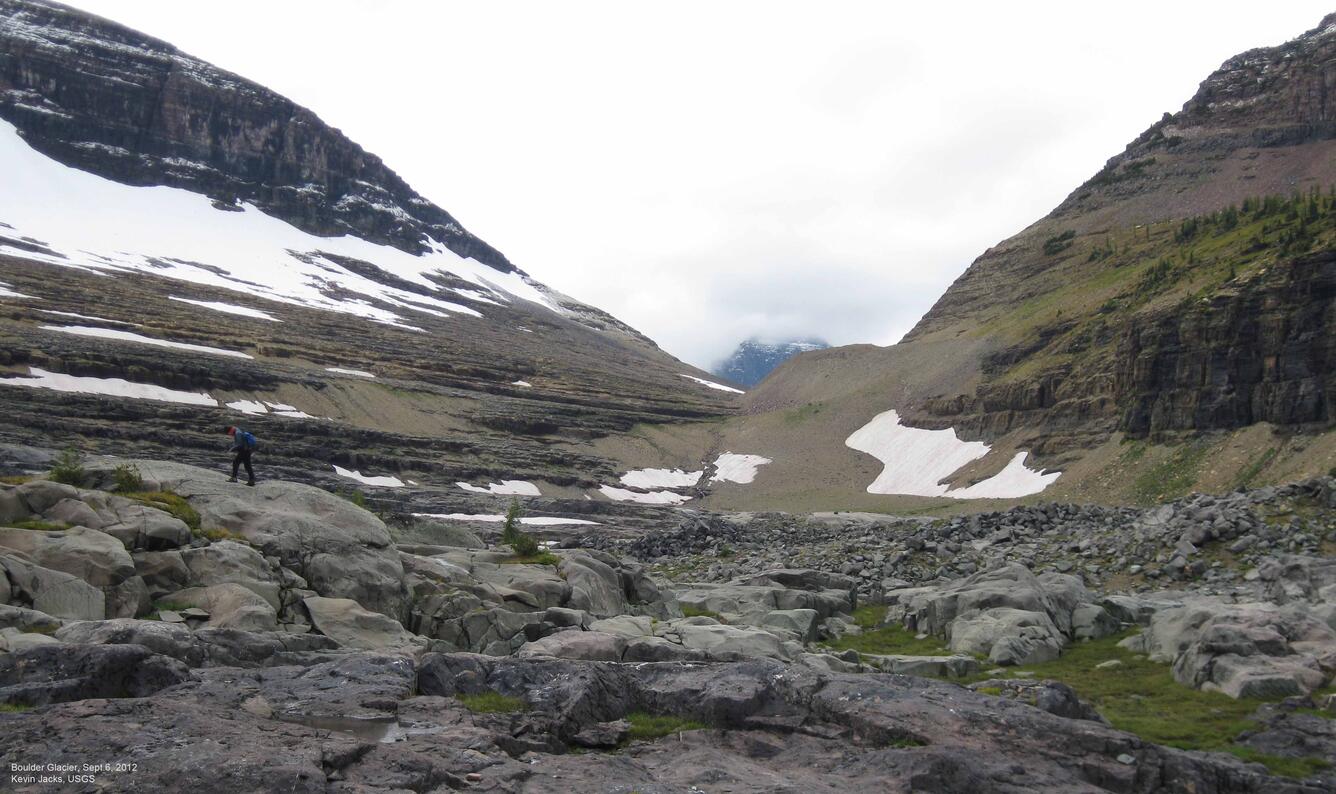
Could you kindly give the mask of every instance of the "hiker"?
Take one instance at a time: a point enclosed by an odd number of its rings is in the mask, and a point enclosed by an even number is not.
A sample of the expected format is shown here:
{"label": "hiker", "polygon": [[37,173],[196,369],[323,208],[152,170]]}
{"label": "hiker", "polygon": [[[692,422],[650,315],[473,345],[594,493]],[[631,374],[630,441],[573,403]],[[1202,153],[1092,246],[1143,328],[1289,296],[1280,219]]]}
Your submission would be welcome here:
{"label": "hiker", "polygon": [[251,461],[251,455],[257,445],[257,440],[254,435],[235,426],[227,426],[224,431],[232,438],[231,451],[235,453],[232,465],[232,472],[229,482],[237,482],[238,469],[243,463],[249,479],[246,485],[254,487],[256,483]]}

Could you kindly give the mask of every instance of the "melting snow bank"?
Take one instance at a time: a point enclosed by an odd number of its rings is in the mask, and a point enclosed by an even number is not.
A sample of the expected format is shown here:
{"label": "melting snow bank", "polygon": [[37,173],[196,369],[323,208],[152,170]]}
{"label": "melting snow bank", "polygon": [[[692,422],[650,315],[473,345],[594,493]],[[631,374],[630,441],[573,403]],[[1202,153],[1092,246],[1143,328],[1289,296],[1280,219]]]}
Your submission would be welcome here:
{"label": "melting snow bank", "polygon": [[376,376],[372,373],[366,371],[333,367],[327,367],[326,371],[334,373],[366,378],[370,378],[374,379]]}
{"label": "melting snow bank", "polygon": [[457,486],[466,491],[496,495],[540,496],[541,494],[537,486],[526,481],[512,480],[504,480],[500,483],[489,483],[486,487],[481,487],[462,482],[456,482]]}
{"label": "melting snow bank", "polygon": [[614,501],[631,501],[646,504],[671,505],[681,505],[693,497],[668,491],[659,491],[644,493],[604,485],[598,490],[607,498]]}
{"label": "melting snow bank", "polygon": [[620,482],[625,485],[636,488],[646,489],[661,488],[675,488],[688,487],[697,485],[704,471],[686,472],[679,469],[672,470],[647,468],[629,471],[620,477]]}
{"label": "melting snow bank", "polygon": [[96,322],[137,327],[135,323],[109,319],[96,316],[90,316],[72,312],[41,309],[36,310],[45,314],[69,317]]}
{"label": "melting snow bank", "polygon": [[4,282],[0,282],[0,297],[31,299],[33,297],[9,289],[10,285]]}
{"label": "melting snow bank", "polygon": [[1028,452],[1022,451],[1017,453],[999,473],[987,479],[966,488],[949,491],[946,496],[961,499],[984,498],[1008,498],[1039,493],[1060,476],[1060,472],[1046,473],[1029,469],[1024,464]]}
{"label": "melting snow bank", "polygon": [[271,412],[275,415],[291,418],[316,418],[290,405],[250,400],[240,400],[227,403],[225,407],[251,415],[265,415]]}
{"label": "melting snow bank", "polygon": [[220,302],[207,301],[183,298],[169,295],[170,300],[193,305],[216,311],[274,322],[281,322],[267,313],[259,310]]}
{"label": "melting snow bank", "polygon": [[93,394],[215,407],[219,403],[207,393],[193,393],[175,390],[150,384],[133,383],[122,379],[73,376],[30,367],[30,376],[0,379],[0,385],[9,385],[42,388],[64,392]]}
{"label": "melting snow bank", "polygon": [[347,470],[335,465],[333,467],[337,475],[345,478],[352,479],[367,485],[373,486],[399,488],[397,487],[405,487],[405,483],[397,477],[389,476],[368,476],[362,475],[358,470]]}
{"label": "melting snow bank", "polygon": [[[290,304],[347,313],[390,325],[404,325],[400,313],[482,316],[477,310],[435,295],[506,304],[516,298],[538,303],[561,315],[567,311],[520,272],[505,273],[471,259],[462,258],[435,241],[427,242],[432,250],[421,257],[351,236],[316,237],[244,203],[237,211],[218,211],[207,196],[176,188],[123,185],[56,162],[26,145],[12,124],[0,120],[0,173],[4,173],[5,189],[0,192],[0,221],[11,227],[5,237],[25,237],[43,244],[47,250],[37,252],[0,240],[0,251],[13,253],[25,259],[93,271],[142,272]],[[377,282],[339,263],[344,257],[370,264],[392,277]],[[456,289],[444,288],[431,277],[449,273],[466,284]],[[396,278],[425,289],[424,294],[387,285]]]}
{"label": "melting snow bank", "polygon": [[722,391],[739,394],[744,394],[744,391],[707,380],[686,374],[679,374],[679,376],[693,381],[710,388]]}
{"label": "melting snow bank", "polygon": [[242,352],[186,343],[177,342],[145,336],[127,331],[85,326],[61,326],[43,325],[42,329],[82,336],[102,338],[210,354],[247,359],[253,359],[250,355]]}
{"label": "melting snow bank", "polygon": [[[505,516],[497,514],[466,514],[456,513],[448,514],[414,513],[415,517],[430,518],[457,521],[494,522],[498,523],[505,521]],[[578,519],[573,519],[557,517],[521,517],[521,524],[539,526],[574,525],[596,525],[600,522]]]}
{"label": "melting snow bank", "polygon": [[1042,473],[1024,467],[1025,452],[1019,453],[996,475],[966,488],[953,490],[940,482],[965,465],[986,455],[991,448],[985,443],[960,441],[953,429],[929,430],[903,426],[895,409],[878,415],[846,439],[845,446],[872,455],[886,465],[881,473],[866,489],[868,493],[925,496],[942,496],[961,499],[980,498],[1013,498],[1039,493],[1060,476],[1060,472]]}
{"label": "melting snow bank", "polygon": [[727,452],[720,455],[715,462],[716,470],[709,482],[730,482],[744,484],[752,483],[760,466],[774,462],[770,459],[757,455],[738,454]]}

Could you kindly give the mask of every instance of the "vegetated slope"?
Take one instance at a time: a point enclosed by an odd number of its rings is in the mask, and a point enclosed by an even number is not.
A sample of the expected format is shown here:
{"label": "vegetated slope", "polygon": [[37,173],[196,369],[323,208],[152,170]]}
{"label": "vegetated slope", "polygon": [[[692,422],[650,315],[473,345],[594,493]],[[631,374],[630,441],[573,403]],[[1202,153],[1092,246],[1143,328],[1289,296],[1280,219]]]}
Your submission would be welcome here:
{"label": "vegetated slope", "polygon": [[[589,454],[587,440],[634,426],[716,416],[735,410],[736,396],[683,376],[706,378],[615,318],[543,286],[410,187],[381,161],[292,101],[113,22],[39,0],[0,0],[0,286],[0,441],[121,449],[200,462],[217,459],[221,425],[241,421],[266,437],[266,459],[294,478],[333,478],[333,464],[444,484],[509,477],[588,487],[616,477],[620,464]],[[153,387],[199,397],[195,400],[138,399]]]}
{"label": "vegetated slope", "polygon": [[1336,351],[1332,327],[1336,284],[1336,108],[1329,95],[1336,73],[1336,14],[1311,31],[1278,47],[1253,50],[1228,60],[1176,114],[1166,114],[1046,217],[980,256],[901,343],[888,348],[850,347],[810,353],[783,365],[748,396],[749,416],[730,433],[766,439],[755,451],[776,461],[738,503],[750,506],[773,488],[809,490],[796,504],[887,506],[887,499],[857,495],[881,470],[876,461],[842,446],[849,434],[891,407],[912,427],[952,429],[962,438],[992,443],[992,454],[959,470],[949,481],[963,486],[1000,470],[1018,449],[1030,452],[1029,464],[1065,472],[1046,495],[1098,499],[1131,498],[1134,481],[1157,470],[1188,487],[1230,488],[1240,479],[1269,481],[1326,471],[1336,459],[1330,437]]}
{"label": "vegetated slope", "polygon": [[714,367],[712,371],[715,375],[746,387],[755,386],[780,364],[800,353],[829,348],[828,343],[818,339],[808,339],[769,343],[754,338],[742,342],[729,357]]}

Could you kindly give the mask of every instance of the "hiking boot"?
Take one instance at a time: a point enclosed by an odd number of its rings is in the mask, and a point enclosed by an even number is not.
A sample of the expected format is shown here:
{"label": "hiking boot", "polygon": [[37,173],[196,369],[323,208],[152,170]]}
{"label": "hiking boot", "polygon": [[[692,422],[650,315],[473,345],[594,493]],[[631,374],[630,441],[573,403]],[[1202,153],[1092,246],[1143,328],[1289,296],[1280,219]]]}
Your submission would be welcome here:
{"label": "hiking boot", "polygon": [[230,483],[234,483],[238,482],[238,478],[235,476],[233,476],[228,479],[229,484]]}
{"label": "hiking boot", "polygon": [[248,486],[253,487],[257,484],[255,480],[250,480],[245,484]]}

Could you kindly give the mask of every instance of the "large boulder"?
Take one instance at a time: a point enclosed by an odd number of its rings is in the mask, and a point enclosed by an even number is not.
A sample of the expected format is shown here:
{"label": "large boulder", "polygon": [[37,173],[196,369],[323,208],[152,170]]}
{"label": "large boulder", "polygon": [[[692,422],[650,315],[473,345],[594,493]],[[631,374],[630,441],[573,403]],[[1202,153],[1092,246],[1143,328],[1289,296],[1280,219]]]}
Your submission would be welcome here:
{"label": "large boulder", "polygon": [[268,601],[244,585],[235,583],[224,583],[178,591],[168,595],[165,600],[175,604],[202,609],[209,613],[208,626],[216,628],[233,628],[248,631],[273,631],[278,628],[276,610]]}
{"label": "large boulder", "polygon": [[3,569],[18,602],[40,612],[65,620],[100,620],[106,617],[106,597],[103,591],[71,574],[42,567],[12,555],[0,554],[0,569]]}
{"label": "large boulder", "polygon": [[594,631],[565,630],[525,644],[515,654],[522,657],[540,656],[591,661],[621,661],[627,645],[627,639],[618,635]]}
{"label": "large boulder", "polygon": [[38,645],[0,656],[0,703],[18,704],[32,706],[93,698],[136,698],[149,696],[167,687],[190,680],[190,672],[182,662],[155,653],[140,645],[74,645],[55,643]]}
{"label": "large boulder", "polygon": [[[135,460],[147,490],[170,490],[186,498],[200,515],[203,528],[222,528],[244,536],[254,547],[304,577],[311,588],[324,596],[353,599],[366,608],[400,620],[404,614],[403,568],[387,528],[379,518],[347,500],[313,486],[274,480],[263,481],[253,489],[229,483],[222,473],[170,462]],[[115,461],[98,461],[86,464],[91,476],[107,478]]]}
{"label": "large boulder", "polygon": [[962,653],[986,655],[994,665],[1025,665],[1058,659],[1065,642],[1061,633],[1046,613],[1000,607],[979,611],[972,611],[958,617],[948,626],[948,645],[951,650]]}
{"label": "large boulder", "polygon": [[707,618],[689,618],[673,621],[659,627],[655,634],[688,649],[703,651],[713,660],[730,661],[758,658],[792,660],[802,652],[802,646],[795,642],[786,642],[768,631],[721,624]]}
{"label": "large boulder", "polygon": [[[1172,662],[1175,678],[1185,685],[1222,692],[1236,698],[1271,698],[1308,694],[1326,684],[1336,672],[1336,630],[1314,617],[1299,603],[1277,608],[1269,604],[1224,605],[1187,636],[1181,633],[1176,640],[1184,647]],[[1148,633],[1155,634],[1155,621]]]}
{"label": "large boulder", "polygon": [[627,613],[628,606],[620,575],[616,569],[607,563],[585,552],[564,554],[558,566],[558,572],[570,586],[571,594],[567,604],[556,604],[552,606],[567,606],[585,611],[596,617],[607,617]]}
{"label": "large boulder", "polygon": [[114,587],[127,579],[137,575],[133,560],[122,544],[113,537],[97,530],[77,527],[63,531],[42,531],[0,527],[0,547],[18,552],[42,567],[71,574],[98,588]]}
{"label": "large boulder", "polygon": [[324,635],[334,640],[342,647],[366,650],[389,650],[410,648],[414,645],[415,637],[396,621],[382,614],[366,610],[354,600],[343,598],[330,598],[317,596],[306,598],[303,602],[308,610],[312,624]]}
{"label": "large boulder", "polygon": [[267,601],[276,610],[281,608],[280,592],[281,586],[279,578],[262,555],[251,547],[235,541],[226,540],[198,548],[187,549],[180,553],[181,560],[188,572],[189,584],[205,587],[229,583],[241,585]]}

